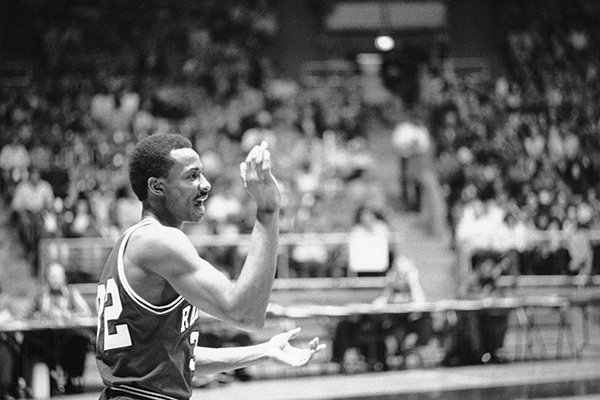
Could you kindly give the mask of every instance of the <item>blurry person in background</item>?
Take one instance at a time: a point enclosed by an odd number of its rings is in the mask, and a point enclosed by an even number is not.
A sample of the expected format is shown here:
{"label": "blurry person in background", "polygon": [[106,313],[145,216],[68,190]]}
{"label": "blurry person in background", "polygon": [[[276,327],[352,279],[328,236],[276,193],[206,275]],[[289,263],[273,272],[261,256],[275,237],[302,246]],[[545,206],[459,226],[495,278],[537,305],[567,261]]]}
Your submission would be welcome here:
{"label": "blurry person in background", "polygon": [[385,287],[381,295],[374,300],[374,304],[382,304],[416,302],[420,303],[425,301],[425,295],[421,283],[418,269],[413,260],[402,254],[397,254],[391,267],[386,274]]}
{"label": "blurry person in background", "polygon": [[118,228],[118,234],[120,234],[128,228],[138,222],[142,209],[140,202],[136,198],[134,193],[128,184],[124,184],[116,190],[116,198],[112,208],[113,224]]}
{"label": "blurry person in background", "polygon": [[9,143],[5,144],[0,151],[0,188],[2,188],[3,196],[6,201],[10,202],[16,185],[27,175],[27,170],[31,164],[31,158],[26,148],[20,141],[18,135],[13,134],[10,139]]}
{"label": "blurry person in background", "polygon": [[[339,364],[343,372],[353,369],[348,358],[347,351],[352,348],[356,349],[366,360],[368,368],[375,370],[386,370],[391,366],[387,359],[401,357],[402,366],[405,365],[407,354],[419,345],[424,345],[428,343],[432,332],[432,319],[428,313],[415,312],[403,315],[383,315],[353,316],[341,320],[336,328],[333,343],[332,361]],[[394,259],[390,268],[386,273],[385,286],[380,296],[373,300],[373,304],[384,308],[386,304],[415,303],[421,303],[425,301],[425,295],[420,280],[418,269],[413,261],[398,251],[398,256]],[[367,340],[370,335],[374,340]]]}
{"label": "blurry person in background", "polygon": [[593,268],[593,249],[588,232],[582,229],[577,229],[568,236],[566,245],[569,255],[568,269],[567,273],[570,275],[577,275],[589,279]]}
{"label": "blurry person in background", "polygon": [[543,239],[538,242],[530,253],[526,264],[528,269],[535,275],[561,275],[567,273],[569,262],[569,253],[563,242],[563,223],[557,218],[541,214],[537,216],[537,226],[544,234]]}
{"label": "blurry person in background", "polygon": [[420,111],[416,110],[406,111],[405,118],[396,125],[392,133],[392,144],[397,151],[399,156],[400,194],[403,207],[409,211],[419,211],[421,204],[421,186],[419,182],[422,171],[422,165],[424,156],[429,150],[431,146],[431,138]]}
{"label": "blurry person in background", "polygon": [[[35,363],[41,361],[47,364],[51,371],[62,371],[61,379],[53,379],[51,383],[55,392],[74,393],[82,392],[83,388],[82,378],[84,371],[86,356],[90,345],[94,337],[94,332],[80,329],[63,329],[59,330],[36,331],[26,332],[23,339],[23,350],[26,375],[30,374]],[[61,264],[54,262],[47,266],[45,273],[45,281],[33,301],[28,314],[30,318],[53,320],[61,323],[77,317],[92,317],[92,311],[79,291],[67,282],[65,269]]]}
{"label": "blurry person in background", "polygon": [[[308,236],[306,240],[303,240],[291,246],[290,259],[290,275],[301,278],[318,277],[324,277],[328,275],[328,246],[321,241],[312,239]],[[296,231],[308,233],[324,232],[326,224],[326,212],[324,199],[322,197],[310,194],[306,194],[302,197],[300,207],[297,212],[296,227]]]}
{"label": "blurry person in background", "polygon": [[[508,327],[508,321],[509,311],[502,309],[483,309],[485,310],[460,311],[456,312],[456,321],[445,341],[446,353],[441,365],[447,366],[470,365],[493,363],[501,363],[505,361],[500,351],[504,344],[504,340]],[[514,269],[512,265],[513,259],[506,257],[498,260],[493,258],[484,257],[474,264],[472,274],[466,282],[465,297],[469,299],[480,299],[502,297],[506,294],[504,289],[498,286],[498,278],[505,273]]]}
{"label": "blurry person in background", "polygon": [[100,231],[96,223],[95,217],[91,209],[90,203],[86,196],[81,193],[79,197],[75,202],[71,210],[68,211],[69,218],[67,228],[66,237],[97,237],[101,236]]}
{"label": "blurry person in background", "polygon": [[96,183],[95,189],[89,193],[89,199],[90,211],[95,220],[95,225],[99,235],[105,237],[110,237],[111,233],[114,228],[111,223],[111,216],[110,214],[113,201],[113,192],[108,182],[100,180]]}
{"label": "blurry person in background", "polygon": [[11,207],[16,216],[21,237],[26,251],[34,271],[34,275],[37,275],[38,269],[38,243],[44,233],[44,213],[53,207],[55,197],[51,185],[46,181],[42,179],[38,170],[31,167],[27,178],[22,181],[16,186],[14,196],[12,200]]}
{"label": "blurry person in background", "polygon": [[354,223],[350,232],[350,238],[348,246],[349,256],[349,271],[348,275],[369,276],[384,276],[389,267],[391,255],[390,246],[390,237],[391,229],[383,214],[369,206],[363,206],[358,208],[355,214]]}
{"label": "blurry person in background", "polygon": [[[414,312],[407,314],[383,316],[381,323],[382,330],[386,336],[386,343],[387,355],[392,357],[401,356],[401,362],[404,367],[407,361],[407,355],[418,346],[426,345],[431,338],[433,329],[432,319],[430,313]],[[385,287],[381,295],[375,299],[373,303],[378,305],[412,303],[418,304],[426,301],[425,294],[421,283],[419,271],[414,261],[403,254],[397,246],[395,257],[391,267],[386,274]]]}
{"label": "blurry person in background", "polygon": [[392,144],[399,154],[400,166],[400,193],[403,208],[408,211],[419,212],[425,232],[436,237],[447,232],[447,203],[436,166],[435,147],[429,129],[426,124],[424,110],[417,106],[406,111],[406,118],[395,127],[392,136]]}
{"label": "blurry person in background", "polygon": [[[20,368],[20,346],[13,333],[5,332],[0,330],[0,400],[7,400],[18,397],[18,380]],[[0,281],[0,326],[4,324],[10,324],[14,317],[11,308],[11,299],[4,293]]]}

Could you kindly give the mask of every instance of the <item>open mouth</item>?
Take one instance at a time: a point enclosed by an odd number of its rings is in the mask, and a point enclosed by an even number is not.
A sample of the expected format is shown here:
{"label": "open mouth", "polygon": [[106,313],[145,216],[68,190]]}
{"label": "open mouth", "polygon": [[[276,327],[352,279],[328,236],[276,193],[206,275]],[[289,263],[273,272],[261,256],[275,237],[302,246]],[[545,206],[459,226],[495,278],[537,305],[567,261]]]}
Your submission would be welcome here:
{"label": "open mouth", "polygon": [[204,201],[209,197],[205,195],[206,196],[203,196],[196,198],[194,202],[194,206],[197,208],[203,208],[204,206]]}

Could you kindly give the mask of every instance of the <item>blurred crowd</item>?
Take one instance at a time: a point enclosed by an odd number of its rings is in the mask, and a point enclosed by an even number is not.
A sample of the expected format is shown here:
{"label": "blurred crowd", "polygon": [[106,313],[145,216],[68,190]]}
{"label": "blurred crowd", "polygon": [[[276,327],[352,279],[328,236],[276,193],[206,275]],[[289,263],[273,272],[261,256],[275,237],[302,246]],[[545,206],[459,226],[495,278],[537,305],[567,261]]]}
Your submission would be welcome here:
{"label": "blurred crowd", "polygon": [[598,244],[580,232],[600,227],[600,113],[598,109],[600,60],[597,19],[599,15],[582,7],[587,3],[562,1],[534,2],[511,2],[499,19],[505,22],[504,49],[505,72],[493,79],[485,74],[472,74],[462,77],[433,70],[426,95],[431,115],[431,129],[435,139],[439,167],[446,189],[451,223],[456,242],[474,251],[488,255],[474,260],[510,258],[515,262],[511,271],[523,274],[586,274],[599,271]]}
{"label": "blurred crowd", "polygon": [[353,79],[309,88],[280,74],[267,52],[277,30],[277,22],[269,1],[226,1],[147,8],[144,2],[107,3],[94,10],[103,14],[90,17],[82,11],[67,9],[68,19],[49,2],[37,5],[40,17],[34,24],[40,42],[42,67],[28,87],[0,89],[0,163],[4,200],[13,207],[23,242],[34,266],[38,266],[36,247],[41,237],[115,237],[140,216],[140,206],[127,184],[126,159],[135,142],[147,135],[176,131],[190,138],[201,155],[206,175],[213,185],[205,223],[193,229],[208,233],[248,233],[252,214],[238,176],[238,163],[253,145],[267,139],[273,153],[277,176],[283,190],[282,232],[323,232],[345,230],[351,226],[355,209],[367,196],[375,208],[384,206],[383,189],[367,177],[373,161],[360,127],[362,107]]}
{"label": "blurred crowd", "polygon": [[[190,138],[201,155],[206,175],[213,184],[205,224],[193,227],[195,233],[235,234],[248,232],[252,214],[238,177],[238,164],[250,147],[264,139],[269,140],[283,192],[282,232],[351,232],[356,211],[365,204],[384,214],[391,209],[385,186],[373,177],[374,158],[365,131],[365,108],[356,79],[337,77],[309,87],[282,74],[270,56],[279,26],[270,0],[177,3],[147,8],[143,1],[104,3],[91,9],[62,9],[44,1],[33,5],[41,64],[28,87],[0,88],[0,166],[4,201],[11,206],[33,266],[38,267],[37,245],[41,237],[114,237],[140,217],[140,206],[127,184],[126,161],[134,143],[146,135],[176,131]],[[501,259],[509,253],[519,274],[580,274],[598,270],[597,246],[578,232],[599,227],[600,114],[598,110],[600,54],[594,19],[568,1],[555,0],[536,10],[536,2],[512,2],[504,8],[504,72],[497,78],[484,73],[461,74],[441,65],[430,66],[422,78],[419,114],[424,120],[431,138],[437,174],[422,178],[416,189],[434,190],[447,203],[430,211],[447,213],[456,246],[465,246]],[[292,249],[292,266],[326,263],[336,256],[313,247]],[[311,268],[298,267],[292,274],[312,277]],[[337,266],[316,275],[335,276],[341,273]],[[444,193],[434,185],[422,185],[439,177]]]}

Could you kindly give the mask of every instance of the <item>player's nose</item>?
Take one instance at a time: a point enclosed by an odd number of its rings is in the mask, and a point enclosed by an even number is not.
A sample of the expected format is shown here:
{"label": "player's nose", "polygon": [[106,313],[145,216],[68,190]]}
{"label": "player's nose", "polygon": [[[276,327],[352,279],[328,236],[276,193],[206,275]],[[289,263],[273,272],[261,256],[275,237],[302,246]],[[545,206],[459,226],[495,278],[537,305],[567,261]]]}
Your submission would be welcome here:
{"label": "player's nose", "polygon": [[210,191],[212,186],[211,185],[209,181],[203,176],[200,178],[199,189],[202,193],[206,193]]}

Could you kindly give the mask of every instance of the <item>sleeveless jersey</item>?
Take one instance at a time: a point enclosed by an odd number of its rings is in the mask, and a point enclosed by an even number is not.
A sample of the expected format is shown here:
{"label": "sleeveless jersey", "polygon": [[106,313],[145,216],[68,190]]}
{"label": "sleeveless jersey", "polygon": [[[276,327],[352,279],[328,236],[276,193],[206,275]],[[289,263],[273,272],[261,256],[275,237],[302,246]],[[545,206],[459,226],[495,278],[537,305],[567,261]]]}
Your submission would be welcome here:
{"label": "sleeveless jersey", "polygon": [[147,219],[129,228],[118,241],[108,258],[100,278],[97,295],[98,321],[96,352],[97,363],[104,384],[115,393],[153,400],[174,400],[189,399],[191,395],[191,382],[195,364],[193,352],[198,340],[198,310],[180,296],[168,304],[154,306],[139,296],[128,283],[124,272],[123,257],[130,236],[137,228],[158,222]]}

